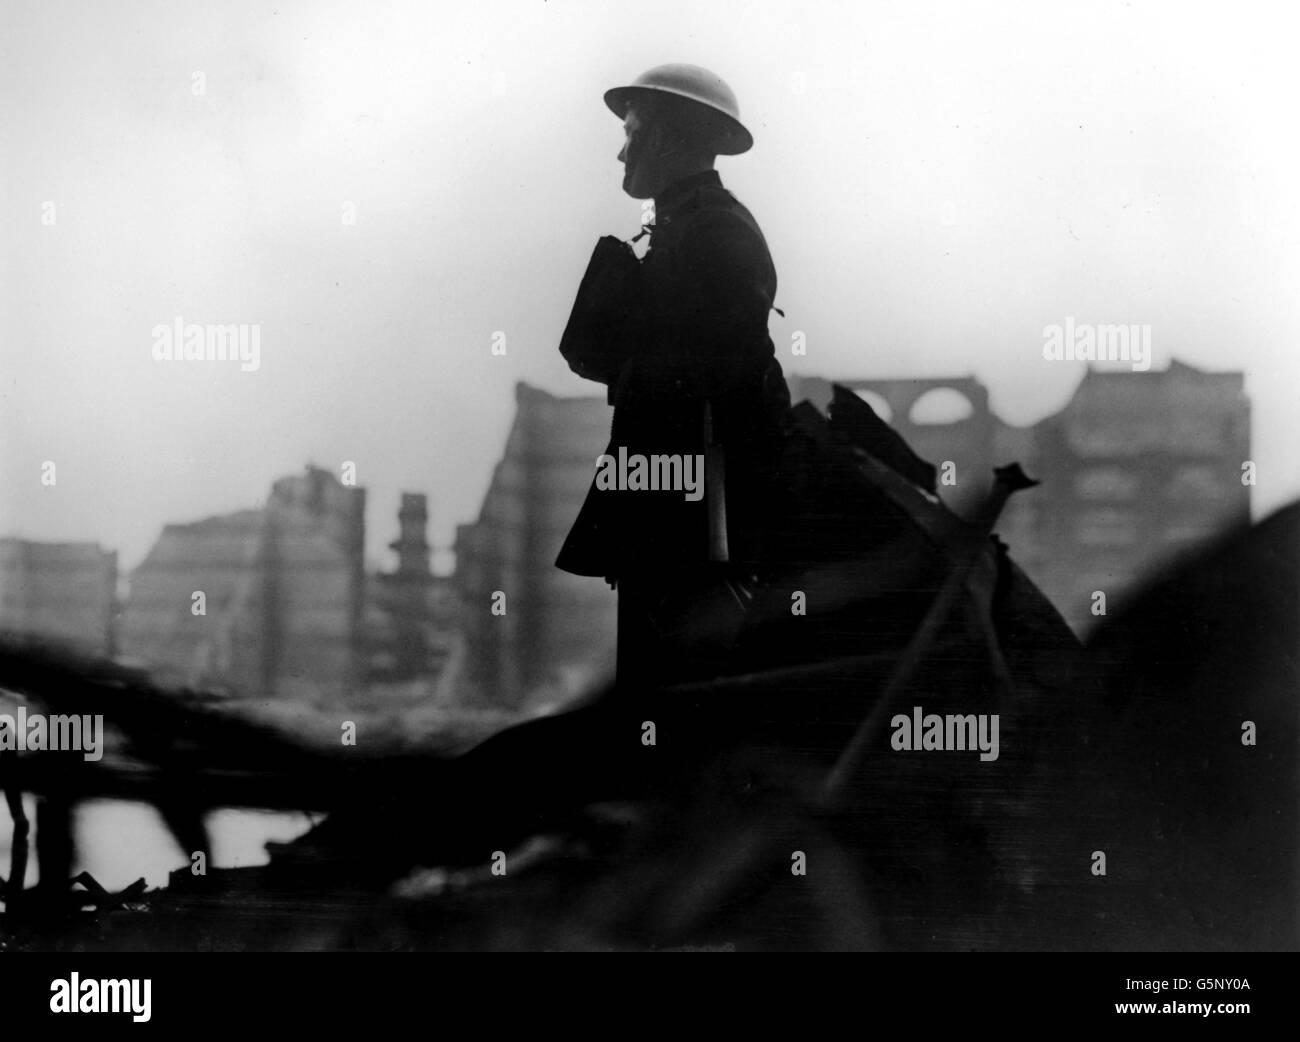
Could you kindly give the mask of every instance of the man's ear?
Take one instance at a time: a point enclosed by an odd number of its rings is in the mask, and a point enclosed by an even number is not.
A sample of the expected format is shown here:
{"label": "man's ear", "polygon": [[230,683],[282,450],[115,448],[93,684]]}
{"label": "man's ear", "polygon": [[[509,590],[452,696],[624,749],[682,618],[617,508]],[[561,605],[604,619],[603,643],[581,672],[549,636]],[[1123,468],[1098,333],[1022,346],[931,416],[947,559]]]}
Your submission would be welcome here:
{"label": "man's ear", "polygon": [[648,147],[653,150],[653,154],[665,159],[679,156],[686,152],[686,143],[679,129],[666,121],[659,121],[653,125],[654,136],[647,141]]}
{"label": "man's ear", "polygon": [[658,155],[662,140],[662,124],[658,121],[647,121],[640,124],[636,133],[639,138],[639,146],[642,154]]}

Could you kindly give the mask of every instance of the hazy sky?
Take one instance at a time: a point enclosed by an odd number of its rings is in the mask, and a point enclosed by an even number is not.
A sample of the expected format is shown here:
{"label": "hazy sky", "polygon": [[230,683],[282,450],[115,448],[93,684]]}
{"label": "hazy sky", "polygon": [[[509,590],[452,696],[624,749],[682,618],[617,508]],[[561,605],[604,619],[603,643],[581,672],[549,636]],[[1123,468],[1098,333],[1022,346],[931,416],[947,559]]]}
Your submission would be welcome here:
{"label": "hazy sky", "polygon": [[[786,369],[832,376],[977,375],[1008,422],[1031,423],[1061,407],[1082,375],[1079,364],[1043,360],[1043,326],[1064,321],[1151,324],[1156,369],[1173,357],[1209,369],[1244,369],[1253,405],[1257,515],[1300,495],[1294,447],[1300,403],[1300,179],[1295,32],[1283,5],[1152,3],[611,3],[529,0],[418,3],[4,2],[0,41],[0,535],[100,541],[137,565],[164,525],[257,505],[274,479],[311,461],[335,471],[349,459],[369,492],[369,546],[377,564],[394,532],[400,490],[428,491],[437,543],[474,517],[503,444],[520,379],[562,394],[601,393],[570,374],[555,348],[590,249],[601,233],[633,234],[641,208],[620,192],[622,126],[602,105],[602,91],[666,60],[708,65],[733,85],[757,146],[718,169],[763,226],[781,279],[771,330]],[[261,325],[260,369],[243,373],[235,362],[154,362],[152,329],[181,315],[186,322]],[[807,358],[789,357],[794,331],[807,334]],[[44,460],[57,463],[57,486],[41,486]],[[491,355],[493,332],[506,333],[506,356]]]}

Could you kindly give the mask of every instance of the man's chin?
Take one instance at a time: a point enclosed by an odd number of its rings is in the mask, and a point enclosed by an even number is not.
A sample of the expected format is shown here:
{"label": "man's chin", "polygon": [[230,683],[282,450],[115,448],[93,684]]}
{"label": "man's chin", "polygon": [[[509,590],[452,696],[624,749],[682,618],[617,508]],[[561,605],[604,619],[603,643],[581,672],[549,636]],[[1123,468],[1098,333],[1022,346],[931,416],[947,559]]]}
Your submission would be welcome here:
{"label": "man's chin", "polygon": [[638,180],[633,174],[629,173],[624,175],[622,186],[624,192],[632,198],[641,200],[648,199],[653,197],[653,192],[645,190],[638,182]]}

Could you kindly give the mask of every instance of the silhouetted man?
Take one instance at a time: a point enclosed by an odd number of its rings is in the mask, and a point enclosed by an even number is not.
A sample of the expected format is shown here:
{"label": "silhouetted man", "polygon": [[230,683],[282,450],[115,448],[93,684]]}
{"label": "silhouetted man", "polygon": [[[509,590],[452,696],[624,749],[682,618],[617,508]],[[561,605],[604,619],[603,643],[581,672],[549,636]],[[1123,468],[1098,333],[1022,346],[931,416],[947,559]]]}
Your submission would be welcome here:
{"label": "silhouetted man", "polygon": [[614,414],[611,438],[588,496],[556,562],[565,571],[608,578],[619,590],[618,682],[655,683],[708,669],[708,633],[743,613],[751,581],[760,564],[762,526],[790,397],[766,327],[778,281],[767,246],[753,216],[722,184],[713,164],[717,155],[744,153],[752,144],[729,87],[709,71],[690,65],[664,65],[648,71],[632,85],[609,90],[604,101],[625,123],[623,190],[636,199],[654,198],[655,215],[648,252],[638,264],[629,246],[606,236],[593,256],[560,349],[574,372],[607,385]]}
{"label": "silhouetted man", "polygon": [[[402,802],[334,816],[298,846],[330,845],[336,870],[387,879],[414,856],[419,864],[474,863],[530,834],[568,822],[579,809],[599,801],[684,798],[696,783],[695,771],[742,731],[705,700],[656,703],[655,720],[668,737],[662,748],[647,748],[641,699],[655,685],[711,668],[710,627],[725,629],[726,616],[741,613],[762,557],[761,538],[790,398],[766,328],[777,280],[764,238],[752,216],[721,184],[713,160],[748,150],[753,140],[739,120],[734,94],[717,76],[694,66],[666,64],[605,95],[606,104],[625,122],[623,189],[634,198],[655,200],[655,218],[648,253],[638,262],[629,245],[607,236],[597,244],[560,346],[574,372],[606,385],[615,416],[606,457],[556,563],[569,572],[612,580],[619,594],[619,697],[601,697],[580,708],[510,727],[445,765],[443,778],[428,777],[429,790],[439,794],[419,828],[409,829]],[[658,457],[653,484],[631,461]],[[391,864],[372,852],[374,834],[392,849]],[[702,489],[698,462],[709,460]]]}

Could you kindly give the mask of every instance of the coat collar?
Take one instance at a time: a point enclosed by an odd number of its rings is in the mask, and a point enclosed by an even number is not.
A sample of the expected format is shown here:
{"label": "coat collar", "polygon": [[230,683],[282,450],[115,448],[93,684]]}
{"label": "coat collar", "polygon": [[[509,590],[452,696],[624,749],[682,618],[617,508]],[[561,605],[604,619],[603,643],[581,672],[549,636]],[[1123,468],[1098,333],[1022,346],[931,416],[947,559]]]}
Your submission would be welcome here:
{"label": "coat collar", "polygon": [[670,222],[676,214],[680,212],[695,190],[707,186],[722,187],[719,172],[713,168],[683,177],[663,190],[655,200],[655,224],[665,224]]}

